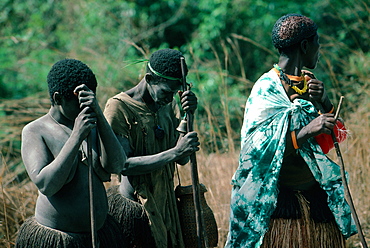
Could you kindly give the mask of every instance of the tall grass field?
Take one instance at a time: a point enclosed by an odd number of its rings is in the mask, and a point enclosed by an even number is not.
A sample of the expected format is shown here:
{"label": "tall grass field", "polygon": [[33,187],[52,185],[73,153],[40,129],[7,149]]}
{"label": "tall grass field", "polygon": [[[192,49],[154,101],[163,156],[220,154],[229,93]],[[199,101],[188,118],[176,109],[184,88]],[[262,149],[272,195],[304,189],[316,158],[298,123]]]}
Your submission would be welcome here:
{"label": "tall grass field", "polygon": [[[21,161],[19,154],[13,147],[20,147],[10,143],[12,136],[19,137],[23,125],[47,112],[48,98],[44,100],[32,99],[13,100],[1,105],[13,114],[5,118],[1,118],[2,126],[13,122],[13,126],[8,126],[8,140],[2,139],[0,145],[8,144],[8,147],[2,147],[3,154],[1,155],[0,180],[0,247],[13,247],[17,233],[17,231],[26,218],[34,214],[35,202],[38,194],[35,186],[20,167]],[[349,137],[340,146],[346,169],[350,176],[349,186],[352,196],[367,242],[370,242],[370,199],[369,195],[370,187],[369,181],[370,175],[370,156],[369,152],[370,136],[370,115],[369,111],[370,104],[366,101],[358,107],[356,112],[347,114],[346,126],[350,133]],[[204,184],[208,190],[205,195],[208,204],[213,211],[217,223],[219,236],[218,247],[224,247],[228,230],[229,208],[231,188],[230,184],[231,178],[238,165],[238,147],[234,147],[236,151],[207,153],[202,149],[197,153],[197,157],[200,182]],[[190,165],[178,167],[182,186],[191,184],[191,179]],[[361,247],[358,234],[347,240],[348,247]],[[106,184],[107,187],[118,183],[117,176],[113,175],[111,182]],[[335,161],[339,161],[334,150],[327,155]]]}

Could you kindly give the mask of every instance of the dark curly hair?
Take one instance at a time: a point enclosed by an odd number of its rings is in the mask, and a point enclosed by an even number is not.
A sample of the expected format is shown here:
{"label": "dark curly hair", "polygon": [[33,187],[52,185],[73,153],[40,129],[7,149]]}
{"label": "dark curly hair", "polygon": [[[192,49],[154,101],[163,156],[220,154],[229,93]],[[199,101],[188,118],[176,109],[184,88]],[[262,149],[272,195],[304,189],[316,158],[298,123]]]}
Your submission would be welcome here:
{"label": "dark curly hair", "polygon": [[64,59],[55,63],[52,67],[47,76],[47,81],[49,90],[49,94],[51,99],[51,103],[54,104],[53,96],[55,92],[59,92],[64,98],[68,99],[72,99],[74,96],[73,90],[79,85],[84,84],[90,89],[96,93],[97,81],[95,75],[89,67],[81,61],[73,59]]}
{"label": "dark curly hair", "polygon": [[280,50],[291,46],[296,44],[305,39],[311,38],[316,35],[317,31],[317,25],[309,18],[305,16],[298,14],[287,14],[278,19],[274,25],[272,32],[272,41],[275,47]]}
{"label": "dark curly hair", "polygon": [[[176,50],[172,49],[162,49],[153,53],[150,57],[149,62],[152,69],[159,73],[163,75],[181,79],[182,77],[180,58],[184,56],[183,55],[182,53]],[[152,74],[155,78],[155,76],[159,77],[157,75],[153,75],[152,71],[147,66],[147,72]],[[186,65],[185,72],[187,75],[188,70]]]}

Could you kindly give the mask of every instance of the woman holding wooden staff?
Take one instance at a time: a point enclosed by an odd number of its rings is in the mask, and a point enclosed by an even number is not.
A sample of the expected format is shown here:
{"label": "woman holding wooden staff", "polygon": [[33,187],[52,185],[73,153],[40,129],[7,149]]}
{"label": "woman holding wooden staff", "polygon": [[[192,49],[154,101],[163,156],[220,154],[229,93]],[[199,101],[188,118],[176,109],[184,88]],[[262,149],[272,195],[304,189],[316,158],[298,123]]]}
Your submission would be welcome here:
{"label": "woman holding wooden staff", "polygon": [[[133,247],[154,247],[163,248],[171,247],[182,248],[184,244],[177,209],[173,178],[175,169],[175,163],[186,164],[191,154],[199,150],[199,144],[196,132],[190,132],[180,139],[177,129],[180,121],[180,112],[174,97],[182,87],[182,74],[180,60],[183,56],[179,51],[172,49],[162,49],[153,53],[148,61],[146,74],[136,86],[109,99],[104,112],[107,119],[128,155],[128,158],[121,173],[121,185],[117,188],[111,188],[108,192],[109,198],[110,212],[121,224],[124,230],[124,234],[130,239]],[[195,111],[197,107],[197,99],[194,93],[190,91],[186,91],[181,94],[181,104],[184,111]]]}
{"label": "woman holding wooden staff", "polygon": [[[256,82],[247,101],[241,134],[242,142],[239,166],[232,179],[232,190],[230,228],[226,247],[268,247],[281,248],[298,247],[304,248],[315,247],[345,247],[345,239],[356,233],[356,228],[348,205],[345,199],[340,167],[326,156],[327,145],[320,140],[320,135],[328,135],[342,124],[334,120],[334,108],[325,91],[324,84],[311,73],[302,68],[315,69],[318,60],[320,44],[316,25],[310,18],[297,14],[289,14],[280,18],[275,24],[272,31],[273,44],[280,52],[279,62]],[[321,113],[312,103],[319,103],[324,109],[325,113]]]}
{"label": "woman holding wooden staff", "polygon": [[[110,126],[104,116],[96,97],[97,80],[91,69],[81,61],[73,59],[64,59],[54,64],[48,74],[47,79],[51,103],[50,111],[45,115],[27,124],[22,131],[22,158],[28,174],[33,183],[37,186],[39,192],[36,204],[35,215],[27,219],[22,225],[18,233],[15,248],[77,248],[84,247],[117,248],[126,246],[125,239],[121,235],[119,224],[108,213],[108,206],[106,192],[103,182],[110,180],[111,173],[119,173],[126,160],[126,156]],[[95,205],[90,205],[92,198]],[[89,189],[89,181],[93,183]]]}

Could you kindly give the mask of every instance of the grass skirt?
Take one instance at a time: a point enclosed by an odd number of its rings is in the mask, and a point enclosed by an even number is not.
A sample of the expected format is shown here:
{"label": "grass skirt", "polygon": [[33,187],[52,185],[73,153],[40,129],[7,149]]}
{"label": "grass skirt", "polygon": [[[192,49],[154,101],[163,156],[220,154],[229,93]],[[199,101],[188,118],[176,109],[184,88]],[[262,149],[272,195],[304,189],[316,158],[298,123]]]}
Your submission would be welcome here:
{"label": "grass skirt", "polygon": [[149,219],[143,206],[139,203],[131,200],[122,196],[118,191],[118,186],[112,186],[107,191],[109,210],[109,214],[115,218],[121,225],[122,232],[124,237],[129,241],[130,247],[141,248],[148,248],[155,247],[155,242],[153,237],[151,231],[149,223]]}
{"label": "grass skirt", "polygon": [[288,219],[282,218],[271,218],[269,229],[265,235],[261,248],[327,248],[331,247],[340,248],[345,248],[345,240],[336,223],[334,219],[322,222],[318,222],[313,220],[310,214],[310,204],[304,196],[298,192],[296,194],[300,208],[300,218],[292,218]]}
{"label": "grass skirt", "polygon": [[[84,248],[88,248],[92,247],[91,234],[89,233],[78,233],[64,232],[41,225],[36,221],[34,217],[30,217],[21,226],[17,236],[15,248]],[[128,247],[125,240],[121,235],[121,229],[119,224],[112,217],[108,215],[103,227],[97,231],[97,237],[99,245],[98,248],[117,248]]]}

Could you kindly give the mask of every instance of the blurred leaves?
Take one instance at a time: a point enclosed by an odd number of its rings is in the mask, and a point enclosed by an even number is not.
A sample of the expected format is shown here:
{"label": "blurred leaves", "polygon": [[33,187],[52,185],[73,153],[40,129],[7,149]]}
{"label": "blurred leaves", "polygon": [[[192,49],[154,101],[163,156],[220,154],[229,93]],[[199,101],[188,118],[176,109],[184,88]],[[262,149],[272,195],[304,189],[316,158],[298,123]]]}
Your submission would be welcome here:
{"label": "blurred leaves", "polygon": [[284,0],[274,2],[263,0],[234,0],[230,1],[214,0],[137,0],[116,1],[112,0],[97,1],[87,0],[44,1],[32,0],[5,0],[0,3],[0,97],[18,99],[38,93],[47,91],[46,76],[52,64],[61,59],[68,57],[79,59],[88,64],[97,76],[99,84],[99,96],[103,101],[114,94],[135,85],[145,72],[145,63],[132,64],[132,61],[147,59],[154,50],[168,47],[178,49],[184,53],[190,68],[189,78],[194,84],[193,90],[201,96],[196,118],[199,126],[209,135],[204,138],[204,144],[213,144],[206,148],[212,151],[225,151],[238,142],[244,103],[254,82],[277,61],[278,55],[271,42],[271,30],[274,23],[280,16],[289,13],[299,13],[309,16],[318,24],[321,44],[321,58],[314,74],[325,83],[334,102],[342,95],[346,96],[346,108],[351,111],[355,111],[357,102],[366,97],[368,85],[370,19],[368,2],[360,0],[352,1],[306,0],[295,2]]}

